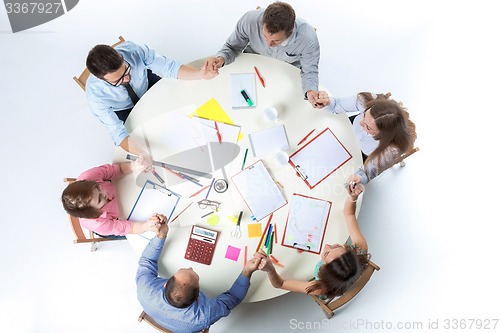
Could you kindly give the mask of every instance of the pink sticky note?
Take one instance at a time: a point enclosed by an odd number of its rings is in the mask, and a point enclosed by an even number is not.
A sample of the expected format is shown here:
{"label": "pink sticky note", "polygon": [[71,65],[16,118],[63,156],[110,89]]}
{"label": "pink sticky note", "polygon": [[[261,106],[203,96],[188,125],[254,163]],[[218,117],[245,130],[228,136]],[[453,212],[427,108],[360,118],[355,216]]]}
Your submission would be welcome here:
{"label": "pink sticky note", "polygon": [[241,249],[228,245],[227,252],[226,250],[225,258],[236,261],[238,260]]}

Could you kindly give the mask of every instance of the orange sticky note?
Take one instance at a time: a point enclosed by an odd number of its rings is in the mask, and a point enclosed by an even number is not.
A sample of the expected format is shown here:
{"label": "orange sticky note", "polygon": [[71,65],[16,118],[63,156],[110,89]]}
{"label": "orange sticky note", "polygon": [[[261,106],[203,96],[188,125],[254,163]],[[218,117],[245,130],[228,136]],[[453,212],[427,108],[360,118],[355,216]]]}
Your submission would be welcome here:
{"label": "orange sticky note", "polygon": [[262,234],[261,225],[262,224],[258,223],[247,224],[248,228],[248,237],[251,238],[260,237]]}

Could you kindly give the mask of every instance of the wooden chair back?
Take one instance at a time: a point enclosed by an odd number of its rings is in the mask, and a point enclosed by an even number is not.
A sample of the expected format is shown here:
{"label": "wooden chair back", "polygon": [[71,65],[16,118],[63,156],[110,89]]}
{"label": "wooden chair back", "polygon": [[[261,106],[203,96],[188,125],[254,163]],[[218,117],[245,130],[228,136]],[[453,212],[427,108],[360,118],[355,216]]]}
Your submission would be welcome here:
{"label": "wooden chair back", "polygon": [[375,262],[370,261],[368,266],[363,272],[360,277],[357,281],[352,288],[342,295],[338,297],[327,299],[321,299],[315,295],[310,295],[313,299],[322,309],[325,313],[328,319],[332,318],[335,311],[347,303],[356,296],[367,283],[370,279],[375,270],[379,271],[380,267],[374,263]]}
{"label": "wooden chair back", "polygon": [[[90,71],[85,66],[85,68],[82,72],[78,77],[74,76],[73,78],[78,85],[85,91],[86,89],[86,83],[90,74]],[[121,36],[119,36],[119,41],[110,46],[114,47],[113,48],[120,44],[124,42],[126,40]]]}
{"label": "wooden chair back", "polygon": [[401,167],[404,167],[406,164],[404,160],[408,157],[415,153],[415,152],[419,151],[419,149],[418,147],[414,147],[409,153],[405,154],[402,155],[394,164],[395,164],[399,163]]}
{"label": "wooden chair back", "polygon": [[[157,329],[159,331],[165,333],[174,333],[171,331],[166,329],[161,326],[156,322],[147,314],[146,314],[143,310],[138,319],[139,322],[143,321],[143,320],[153,327]],[[200,333],[207,333],[209,332],[209,328],[203,329],[205,330],[200,331]]]}
{"label": "wooden chair back", "polygon": [[[89,231],[89,237],[86,237],[80,223],[79,218],[72,216],[69,213],[68,216],[75,238],[73,241],[74,244],[83,243],[91,243],[91,252],[96,251],[98,242],[119,240],[121,239],[106,238],[97,236],[93,231]],[[63,178],[63,181],[69,184],[77,180],[75,178]]]}

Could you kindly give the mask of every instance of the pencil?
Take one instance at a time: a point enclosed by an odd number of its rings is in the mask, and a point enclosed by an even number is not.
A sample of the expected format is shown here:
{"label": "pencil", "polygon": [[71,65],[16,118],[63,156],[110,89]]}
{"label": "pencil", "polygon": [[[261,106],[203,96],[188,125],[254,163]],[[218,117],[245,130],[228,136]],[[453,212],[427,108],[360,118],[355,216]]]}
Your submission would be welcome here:
{"label": "pencil", "polygon": [[245,152],[244,157],[242,164],[241,170],[243,170],[245,165],[246,160],[248,152],[248,147]]}
{"label": "pencil", "polygon": [[244,266],[246,265],[247,261],[248,250],[248,246],[245,246],[244,253]]}
{"label": "pencil", "polygon": [[215,180],[215,178],[213,178],[210,186],[209,187],[208,191],[206,195],[205,199],[207,199],[212,188]]}
{"label": "pencil", "polygon": [[206,217],[214,213],[214,211],[212,211],[208,213],[203,215],[203,216],[200,217],[202,218]]}
{"label": "pencil", "polygon": [[275,239],[274,237],[275,244],[277,244],[277,240],[278,236],[277,234],[276,223],[274,223],[274,232],[276,235]]}
{"label": "pencil", "polygon": [[198,191],[192,194],[190,197],[191,198],[199,194],[203,191],[209,187],[210,186],[206,186],[204,187]]}
{"label": "pencil", "polygon": [[174,221],[184,212],[190,207],[193,202],[192,202],[188,205],[178,214],[168,223],[170,223]]}
{"label": "pencil", "polygon": [[314,129],[310,131],[303,139],[299,141],[297,145],[299,145],[305,141],[306,141],[309,136],[316,130]]}
{"label": "pencil", "polygon": [[269,256],[274,263],[276,265],[283,268],[284,267],[285,267],[284,265],[279,262],[277,258],[275,258],[272,254]]}

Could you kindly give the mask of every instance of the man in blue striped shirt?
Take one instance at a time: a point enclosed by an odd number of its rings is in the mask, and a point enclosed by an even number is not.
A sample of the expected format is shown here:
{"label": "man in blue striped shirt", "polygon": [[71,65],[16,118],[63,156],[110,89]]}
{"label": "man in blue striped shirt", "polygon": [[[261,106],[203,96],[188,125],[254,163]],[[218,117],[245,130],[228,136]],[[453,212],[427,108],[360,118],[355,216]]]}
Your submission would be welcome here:
{"label": "man in blue striped shirt", "polygon": [[[86,64],[91,74],[86,82],[86,94],[90,109],[93,115],[97,117],[100,123],[104,125],[110,134],[116,146],[120,146],[124,150],[135,154],[148,156],[137,144],[129,140],[129,134],[124,123],[136,103],[161,77],[186,80],[211,79],[218,74],[207,70],[206,64],[200,69],[185,65],[158,54],[152,49],[143,44],[126,41],[113,48],[107,45],[97,45],[91,49],[87,57]],[[133,99],[128,91],[131,87],[137,100]]]}

